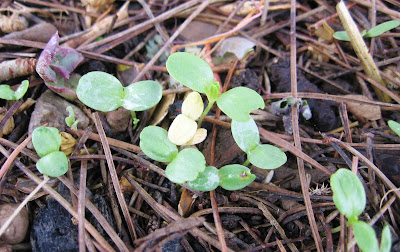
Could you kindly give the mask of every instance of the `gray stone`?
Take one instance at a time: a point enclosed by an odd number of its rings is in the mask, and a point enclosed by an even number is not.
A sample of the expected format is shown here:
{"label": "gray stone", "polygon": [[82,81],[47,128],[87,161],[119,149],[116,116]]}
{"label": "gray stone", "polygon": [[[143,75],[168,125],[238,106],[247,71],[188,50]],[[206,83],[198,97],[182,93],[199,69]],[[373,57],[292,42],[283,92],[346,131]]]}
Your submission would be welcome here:
{"label": "gray stone", "polygon": [[65,131],[66,127],[65,118],[70,114],[66,111],[67,106],[71,106],[75,113],[76,120],[79,120],[78,128],[83,129],[87,128],[89,124],[89,118],[76,106],[70,103],[61,97],[55,94],[50,90],[46,90],[39,98],[36,103],[35,108],[32,114],[28,130],[30,136],[34,129],[47,123],[47,127],[56,127],[60,132]]}

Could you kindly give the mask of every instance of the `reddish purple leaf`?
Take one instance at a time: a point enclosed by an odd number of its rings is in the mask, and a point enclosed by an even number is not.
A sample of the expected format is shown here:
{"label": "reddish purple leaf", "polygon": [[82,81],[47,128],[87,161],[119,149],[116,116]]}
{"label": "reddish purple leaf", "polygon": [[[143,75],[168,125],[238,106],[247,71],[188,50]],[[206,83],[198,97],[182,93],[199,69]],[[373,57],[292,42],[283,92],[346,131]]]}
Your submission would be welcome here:
{"label": "reddish purple leaf", "polygon": [[75,93],[79,78],[76,77],[70,78],[72,72],[84,59],[82,55],[73,48],[59,46],[59,39],[58,33],[55,33],[49,41],[40,56],[37,62],[36,70],[47,86],[55,92],[69,99],[76,99],[76,93]]}

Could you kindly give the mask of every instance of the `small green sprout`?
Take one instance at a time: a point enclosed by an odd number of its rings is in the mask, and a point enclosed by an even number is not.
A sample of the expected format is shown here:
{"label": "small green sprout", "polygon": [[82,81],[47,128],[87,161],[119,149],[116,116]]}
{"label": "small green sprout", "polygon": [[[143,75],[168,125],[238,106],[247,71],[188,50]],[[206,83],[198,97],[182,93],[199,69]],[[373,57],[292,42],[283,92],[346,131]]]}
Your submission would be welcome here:
{"label": "small green sprout", "polygon": [[75,119],[75,114],[73,108],[70,106],[69,106],[65,109],[68,111],[69,115],[69,116],[65,118],[66,125],[75,131],[77,131],[77,126],[79,122],[80,121]]}
{"label": "small green sprout", "polygon": [[365,222],[358,220],[359,215],[364,211],[366,204],[366,195],[362,184],[358,177],[354,173],[347,169],[339,169],[330,177],[333,194],[333,200],[340,213],[344,215],[348,220],[348,224],[352,225],[355,238],[360,249],[364,252],[373,252],[377,251],[384,252],[389,252],[391,248],[391,236],[389,226],[385,225],[382,232],[381,245],[380,247],[373,228]]}
{"label": "small green sprout", "polygon": [[168,138],[168,132],[163,128],[156,126],[146,126],[140,134],[140,149],[149,157],[160,162],[168,162],[165,172],[168,179],[175,183],[182,184],[186,182],[191,189],[202,191],[210,191],[215,189],[218,185],[227,190],[238,190],[250,184],[255,179],[255,175],[252,175],[247,167],[240,165],[227,165],[218,170],[217,168],[210,166],[206,166],[206,162],[202,153],[196,149],[188,148],[178,151],[178,148]]}
{"label": "small green sprout", "polygon": [[57,177],[62,175],[66,173],[68,169],[68,160],[65,153],[61,151],[59,151],[60,149],[62,139],[60,134],[57,128],[51,127],[38,127],[33,131],[32,136],[32,142],[37,154],[41,157],[36,164],[38,171],[43,174],[53,177]]}
{"label": "small green sprout", "polygon": [[274,146],[266,144],[260,144],[260,137],[257,125],[253,119],[243,122],[232,120],[231,129],[234,140],[238,144],[239,148],[243,150],[247,155],[249,160],[244,163],[246,164],[248,162],[260,168],[265,169],[274,169],[279,167],[283,165],[287,160],[287,155],[278,148]]}
{"label": "small green sprout", "polygon": [[242,87],[236,87],[222,94],[219,94],[220,88],[219,83],[214,81],[214,75],[210,66],[202,59],[192,54],[181,52],[170,55],[166,63],[167,70],[171,76],[185,86],[190,88],[200,93],[205,93],[209,101],[207,108],[204,111],[199,120],[199,124],[200,126],[202,121],[213,105],[216,102],[219,108],[227,115],[233,119],[239,121],[246,121],[250,119],[249,112],[261,108],[262,110],[265,106],[264,101],[258,93],[248,88]]}
{"label": "small green sprout", "polygon": [[147,126],[142,131],[140,135],[140,149],[149,157],[160,162],[169,162],[166,168],[166,175],[169,180],[175,183],[183,183],[194,180],[198,177],[199,173],[204,171],[206,167],[206,162],[202,153],[196,149],[188,148],[178,152],[178,148],[168,138],[168,132],[163,128],[156,126]]}
{"label": "small green sprout", "polygon": [[388,121],[388,125],[399,137],[400,135],[400,124],[392,120],[390,120]]}
{"label": "small green sprout", "polygon": [[0,97],[1,99],[10,100],[18,100],[22,98],[25,94],[27,91],[29,86],[29,82],[28,80],[24,80],[19,87],[18,87],[16,91],[13,91],[10,87],[9,85],[0,85]]}
{"label": "small green sprout", "polygon": [[[390,30],[395,28],[400,25],[400,22],[396,20],[392,20],[383,23],[371,28],[369,31],[363,30],[361,33],[362,36],[368,38],[377,37],[386,32]],[[338,31],[333,34],[334,39],[345,41],[350,41],[350,39],[346,31]]]}
{"label": "small green sprout", "polygon": [[81,77],[76,91],[79,100],[88,106],[92,108],[103,112],[107,112],[115,110],[122,106],[126,109],[131,111],[133,121],[135,122],[134,129],[138,122],[135,111],[144,111],[156,105],[161,100],[162,94],[162,87],[158,82],[149,80],[133,83],[124,88],[119,80],[115,77],[107,73],[99,71],[94,71],[86,74]]}

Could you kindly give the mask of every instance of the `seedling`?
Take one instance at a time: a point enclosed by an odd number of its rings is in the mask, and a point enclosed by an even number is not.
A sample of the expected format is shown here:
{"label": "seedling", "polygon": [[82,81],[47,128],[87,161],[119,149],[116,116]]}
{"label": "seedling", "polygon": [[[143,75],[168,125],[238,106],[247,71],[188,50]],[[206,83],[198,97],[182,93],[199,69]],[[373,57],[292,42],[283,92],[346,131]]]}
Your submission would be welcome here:
{"label": "seedling", "polygon": [[265,169],[274,169],[279,167],[286,163],[287,159],[286,155],[278,148],[274,146],[266,144],[260,144],[260,137],[259,133],[258,128],[254,120],[251,118],[249,121],[243,122],[232,120],[231,129],[233,137],[240,149],[244,151],[247,155],[247,160],[243,165],[250,163],[260,168]]}
{"label": "seedling", "polygon": [[333,193],[333,200],[337,208],[348,220],[348,225],[352,225],[355,238],[360,249],[364,252],[373,252],[377,251],[384,252],[389,252],[391,248],[391,236],[389,226],[385,225],[382,231],[381,245],[380,248],[374,229],[369,225],[366,222],[358,220],[358,216],[364,211],[366,204],[366,195],[362,184],[358,177],[352,172],[346,169],[340,169],[331,176],[331,186]]}
{"label": "seedling", "polygon": [[251,174],[249,169],[242,165],[227,165],[218,170],[217,168],[210,166],[206,166],[206,162],[202,153],[196,149],[188,148],[178,151],[178,147],[168,139],[168,132],[163,128],[156,126],[146,126],[140,134],[140,148],[146,155],[156,161],[169,163],[165,169],[166,177],[172,182],[180,184],[187,182],[188,186],[195,190],[204,191],[209,191],[213,190],[219,185],[227,190],[236,190],[244,187],[254,181],[255,175]]}
{"label": "seedling", "polygon": [[88,106],[92,108],[103,112],[107,112],[115,110],[122,106],[126,109],[131,111],[132,117],[134,121],[134,129],[138,122],[135,111],[141,111],[146,110],[156,105],[160,100],[162,96],[162,87],[158,82],[149,80],[134,83],[124,88],[119,80],[115,77],[107,73],[99,71],[94,71],[86,74],[81,77],[76,91],[79,100]]}
{"label": "seedling", "polygon": [[[188,53],[174,53],[167,59],[167,69],[173,78],[197,92],[191,92],[182,105],[182,113],[175,118],[168,131],[156,126],[147,126],[140,135],[140,146],[143,152],[152,159],[162,162],[169,162],[166,168],[166,177],[174,183],[182,183],[187,182],[188,186],[195,190],[204,191],[214,190],[218,185],[227,190],[237,190],[249,185],[256,178],[245,165],[251,163],[262,168],[271,169],[281,166],[286,160],[286,155],[277,148],[270,145],[261,145],[258,129],[254,121],[249,115],[250,111],[260,108],[264,108],[264,102],[261,96],[253,90],[243,87],[234,88],[223,94],[219,94],[220,89],[219,82],[214,82],[213,71],[204,60]],[[240,147],[248,154],[248,161],[243,165],[236,164],[223,166],[219,169],[212,166],[206,166],[204,156],[197,150],[188,148],[178,152],[176,145],[193,145],[205,139],[205,129],[198,129],[201,125],[202,121],[215,102],[223,112],[233,119],[232,126],[237,130],[235,139]],[[206,94],[209,101],[208,105],[203,112],[203,102],[198,92]],[[196,127],[195,119],[199,119]]]}
{"label": "seedling", "polygon": [[61,145],[61,135],[57,128],[51,127],[38,127],[33,131],[32,136],[32,142],[37,154],[41,157],[36,164],[38,171],[43,174],[53,177],[57,177],[62,175],[66,173],[68,169],[68,160],[65,153],[59,150]]}
{"label": "seedling", "polygon": [[219,82],[214,82],[214,76],[211,68],[204,60],[192,54],[181,52],[170,55],[166,63],[167,70],[171,76],[185,86],[190,88],[200,93],[206,94],[209,101],[208,105],[200,117],[198,124],[199,126],[215,102],[224,113],[233,119],[239,121],[246,121],[250,119],[249,112],[261,108],[262,110],[265,106],[264,101],[258,93],[248,88],[242,87],[237,87],[219,95],[220,87]]}
{"label": "seedling", "polygon": [[279,115],[283,115],[282,119],[284,124],[285,132],[290,135],[293,134],[293,125],[291,113],[292,109],[292,107],[296,104],[299,110],[299,111],[306,120],[309,120],[312,116],[311,110],[306,100],[300,99],[302,98],[297,99],[297,101],[292,97],[286,97],[279,101],[275,102],[272,103],[271,106],[273,113]]}
{"label": "seedling", "polygon": [[[363,37],[370,38],[377,37],[386,32],[399,26],[400,22],[396,20],[392,20],[380,24],[374,27],[367,31],[365,30],[362,31],[361,34]],[[334,39],[345,41],[350,41],[350,39],[346,31],[338,31],[333,34]]]}
{"label": "seedling", "polygon": [[65,118],[66,125],[72,129],[72,130],[77,131],[77,126],[79,122],[80,121],[75,119],[75,114],[73,108],[70,106],[69,106],[65,109],[68,111],[69,115],[69,116]]}
{"label": "seedling", "polygon": [[74,69],[84,60],[83,56],[73,48],[59,46],[59,39],[58,33],[55,33],[46,45],[37,62],[36,69],[37,72],[44,81],[48,88],[68,99],[76,99],[76,95],[75,91],[80,76],[76,74],[71,74]]}
{"label": "seedling", "polygon": [[29,82],[28,80],[24,80],[19,87],[18,87],[16,91],[13,91],[10,87],[9,85],[0,85],[0,97],[1,99],[10,100],[18,100],[22,98],[25,94],[27,91],[29,86]]}

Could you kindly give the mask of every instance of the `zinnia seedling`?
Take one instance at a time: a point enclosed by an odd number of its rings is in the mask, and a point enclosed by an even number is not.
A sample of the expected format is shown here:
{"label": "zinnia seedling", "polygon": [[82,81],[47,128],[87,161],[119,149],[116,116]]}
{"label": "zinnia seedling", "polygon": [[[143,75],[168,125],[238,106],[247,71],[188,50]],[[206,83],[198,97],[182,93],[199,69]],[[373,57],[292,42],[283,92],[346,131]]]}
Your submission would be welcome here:
{"label": "zinnia seedling", "polygon": [[[380,36],[380,35],[397,27],[400,25],[400,22],[396,20],[392,20],[385,22],[373,27],[369,30],[368,31],[364,30],[361,33],[362,36],[367,38],[371,38]],[[338,31],[333,34],[334,39],[345,41],[350,41],[350,39],[346,31]]]}
{"label": "zinnia seedling", "polygon": [[137,122],[135,111],[144,111],[156,105],[160,100],[162,96],[162,87],[158,82],[149,80],[133,83],[124,88],[119,80],[115,77],[107,73],[99,71],[94,71],[86,74],[81,77],[76,91],[80,101],[92,108],[103,112],[107,112],[115,110],[122,106],[126,109],[131,111],[133,120]]}
{"label": "zinnia seedling", "polygon": [[200,93],[205,93],[209,101],[207,108],[204,111],[199,120],[199,124],[200,124],[215,102],[217,102],[218,107],[227,115],[233,119],[239,121],[246,121],[250,119],[249,112],[258,109],[263,109],[265,106],[263,99],[258,93],[248,88],[242,87],[236,87],[222,94],[219,94],[219,84],[214,81],[214,76],[211,68],[205,61],[194,55],[182,52],[178,52],[169,56],[166,65],[168,71],[171,76],[182,84]]}
{"label": "zinnia seedling", "polygon": [[57,177],[62,175],[66,173],[68,169],[68,160],[64,152],[60,151],[61,141],[61,136],[57,128],[51,127],[38,127],[33,131],[32,136],[32,142],[37,154],[41,157],[36,164],[38,171],[43,174],[53,177]]}
{"label": "zinnia seedling", "polygon": [[382,231],[381,245],[380,247],[373,228],[365,222],[358,220],[358,216],[364,211],[366,204],[366,195],[362,184],[358,177],[352,171],[345,169],[339,169],[330,177],[333,194],[333,200],[340,213],[344,215],[348,220],[348,224],[352,225],[355,238],[360,249],[364,252],[373,252],[377,251],[384,252],[389,252],[391,248],[391,234],[388,225],[385,225]]}

